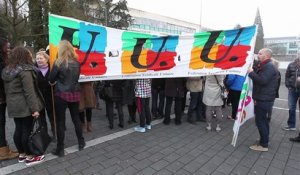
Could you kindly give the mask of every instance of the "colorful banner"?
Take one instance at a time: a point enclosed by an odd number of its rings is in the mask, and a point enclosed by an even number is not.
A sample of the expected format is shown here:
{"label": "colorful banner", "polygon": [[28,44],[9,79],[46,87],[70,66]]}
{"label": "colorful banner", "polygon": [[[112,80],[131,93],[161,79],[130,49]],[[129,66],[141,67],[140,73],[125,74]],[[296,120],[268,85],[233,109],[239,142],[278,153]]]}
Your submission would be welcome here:
{"label": "colorful banner", "polygon": [[70,18],[49,14],[49,21],[50,62],[52,64],[56,57],[58,42],[64,39],[70,41],[78,54],[81,65],[81,72],[80,81],[92,81],[99,80],[122,79],[156,78],[167,77],[185,77],[202,76],[214,74],[232,74],[245,75],[247,70],[253,59],[253,53],[256,34],[256,26],[251,26],[233,30],[228,30],[204,32],[181,36],[173,35],[161,36],[136,32],[120,30],[106,27]]}
{"label": "colorful banner", "polygon": [[236,143],[239,131],[240,126],[241,126],[249,119],[254,117],[254,102],[252,98],[252,94],[253,88],[252,79],[249,78],[247,74],[245,81],[243,85],[243,88],[240,97],[239,105],[238,109],[237,118],[235,121],[233,128],[234,136],[233,134],[232,145],[235,146],[236,144]]}

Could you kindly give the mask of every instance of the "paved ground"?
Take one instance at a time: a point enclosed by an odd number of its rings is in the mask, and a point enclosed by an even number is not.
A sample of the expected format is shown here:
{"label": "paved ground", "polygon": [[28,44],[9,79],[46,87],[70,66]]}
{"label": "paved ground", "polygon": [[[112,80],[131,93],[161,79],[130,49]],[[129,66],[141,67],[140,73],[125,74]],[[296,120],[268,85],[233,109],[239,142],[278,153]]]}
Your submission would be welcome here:
{"label": "paved ground", "polygon": [[[300,169],[300,144],[290,142],[287,138],[296,136],[299,131],[283,131],[280,126],[285,125],[288,116],[287,105],[287,89],[282,85],[280,93],[280,98],[275,102],[271,124],[270,143],[269,152],[261,153],[249,150],[249,146],[253,144],[259,136],[253,120],[249,120],[246,124],[241,127],[236,147],[230,145],[233,133],[232,130],[233,122],[225,119],[222,125],[222,131],[219,133],[205,131],[205,123],[197,123],[197,125],[192,125],[185,122],[186,116],[182,125],[176,126],[173,121],[169,126],[162,125],[159,120],[155,121],[153,128],[145,133],[140,133],[134,132],[132,128],[135,125],[128,125],[123,129],[116,128],[112,130],[109,129],[105,115],[105,110],[94,110],[93,121],[94,129],[92,133],[85,133],[85,137],[87,142],[87,148],[82,151],[77,151],[77,142],[72,124],[68,120],[66,135],[66,151],[69,153],[64,157],[60,159],[47,153],[45,162],[35,166],[27,167],[22,163],[17,163],[17,160],[4,161],[0,162],[0,174],[56,174],[105,174],[110,175],[114,174],[125,175],[138,174],[136,175],[149,174],[165,175],[170,174],[186,175],[193,174],[213,174],[217,175],[230,174],[236,175],[243,174],[254,174],[261,175],[265,174],[276,175],[284,174],[291,175],[299,175]],[[7,125],[8,132],[7,137],[8,141],[13,145],[11,137],[14,125],[10,119]],[[55,146],[53,142],[49,147],[48,152]],[[297,116],[298,125],[299,127],[299,120]],[[114,124],[117,126],[117,119]]]}

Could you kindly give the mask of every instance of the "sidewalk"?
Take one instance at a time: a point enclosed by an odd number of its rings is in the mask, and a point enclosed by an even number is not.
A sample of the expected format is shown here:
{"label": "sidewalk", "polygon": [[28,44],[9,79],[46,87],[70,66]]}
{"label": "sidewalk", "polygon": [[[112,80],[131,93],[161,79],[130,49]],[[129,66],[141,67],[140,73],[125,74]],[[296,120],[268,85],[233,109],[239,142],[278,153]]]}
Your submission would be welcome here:
{"label": "sidewalk", "polygon": [[[81,151],[77,151],[77,143],[74,130],[72,124],[68,121],[65,141],[68,154],[62,158],[58,158],[50,154],[46,155],[46,161],[35,166],[27,167],[21,163],[17,163],[17,160],[2,161],[0,164],[0,174],[40,174],[44,175],[49,174],[105,174],[110,175],[114,174],[123,175],[138,174],[136,175],[149,174],[155,174],[159,175],[176,174],[181,175],[198,174],[202,175],[209,174],[231,174],[235,175],[246,174],[254,174],[261,175],[266,174],[275,175],[286,174],[288,175],[299,174],[300,170],[300,144],[290,142],[287,138],[296,136],[299,131],[283,131],[280,126],[285,125],[288,116],[287,101],[278,99],[275,103],[271,123],[270,144],[269,151],[264,153],[255,152],[249,149],[249,146],[253,144],[259,136],[253,118],[241,127],[236,147],[231,146],[233,121],[225,119],[220,133],[205,131],[206,124],[200,122],[196,125],[192,125],[186,122],[186,116],[184,116],[182,125],[176,126],[173,121],[170,125],[166,126],[162,124],[160,120],[156,120],[152,129],[144,133],[138,133],[133,131],[134,125],[127,125],[125,129],[121,129],[117,128],[117,120],[115,120],[115,129],[109,130],[105,115],[105,110],[94,110],[92,121],[94,128],[93,133],[85,133],[85,138],[87,142],[87,147]],[[10,128],[8,134],[8,140],[13,146],[11,137],[13,129],[13,125],[9,119],[7,128]],[[280,98],[287,98],[287,93],[286,88],[281,86]],[[47,151],[50,152],[55,145],[53,142]],[[297,118],[297,123],[299,127],[299,121]],[[123,111],[128,111],[125,107]],[[106,107],[102,104],[103,109]]]}

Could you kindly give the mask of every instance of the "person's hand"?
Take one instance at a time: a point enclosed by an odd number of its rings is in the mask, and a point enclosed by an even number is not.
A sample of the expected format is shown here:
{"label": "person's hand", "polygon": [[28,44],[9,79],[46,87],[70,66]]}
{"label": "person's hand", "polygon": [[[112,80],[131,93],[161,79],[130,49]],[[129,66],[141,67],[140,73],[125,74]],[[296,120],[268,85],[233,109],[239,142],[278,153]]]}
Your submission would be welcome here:
{"label": "person's hand", "polygon": [[34,118],[38,118],[40,114],[38,113],[40,112],[35,111],[37,112],[32,113],[32,115]]}
{"label": "person's hand", "polygon": [[251,67],[249,67],[247,73],[249,73],[253,72],[253,68]]}

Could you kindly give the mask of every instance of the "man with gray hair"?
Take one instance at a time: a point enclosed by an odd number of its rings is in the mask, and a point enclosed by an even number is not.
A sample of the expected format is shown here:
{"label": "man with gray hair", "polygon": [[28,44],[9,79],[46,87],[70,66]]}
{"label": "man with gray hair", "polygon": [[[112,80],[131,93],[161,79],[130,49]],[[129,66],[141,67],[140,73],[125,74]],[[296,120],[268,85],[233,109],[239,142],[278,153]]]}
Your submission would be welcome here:
{"label": "man with gray hair", "polygon": [[260,137],[259,144],[254,145],[250,146],[250,149],[263,152],[268,151],[269,135],[269,131],[268,112],[272,109],[276,96],[278,89],[279,81],[273,81],[278,79],[278,72],[271,59],[272,57],[272,49],[264,48],[259,51],[258,56],[259,62],[257,66],[257,70],[255,71],[251,68],[248,69],[249,76],[253,81],[253,97],[254,102],[255,122],[259,132]]}

